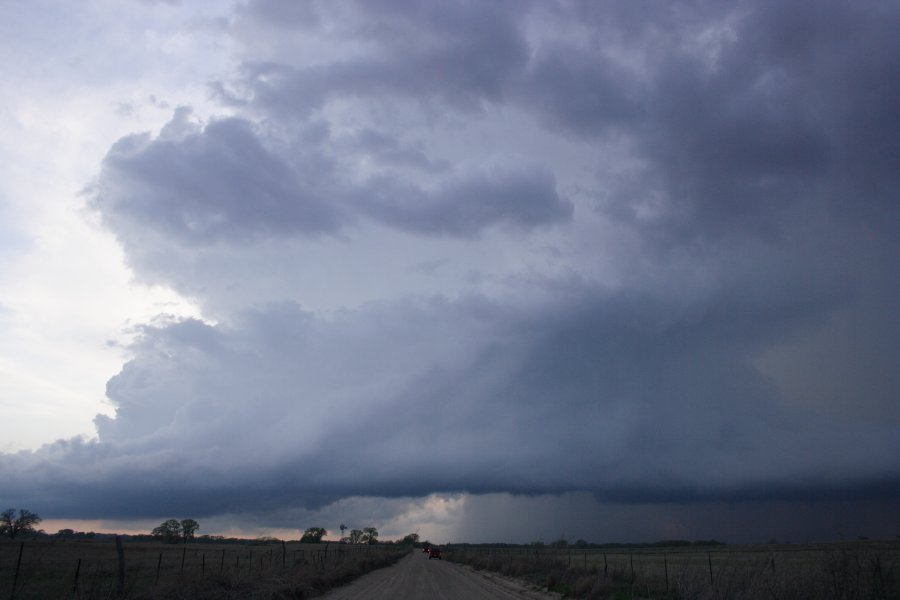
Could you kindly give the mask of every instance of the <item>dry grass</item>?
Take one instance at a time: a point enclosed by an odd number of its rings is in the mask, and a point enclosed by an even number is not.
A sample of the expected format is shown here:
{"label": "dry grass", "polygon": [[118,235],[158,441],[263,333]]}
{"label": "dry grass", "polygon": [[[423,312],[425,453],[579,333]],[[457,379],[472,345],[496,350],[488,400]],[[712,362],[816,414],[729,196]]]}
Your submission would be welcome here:
{"label": "dry grass", "polygon": [[125,594],[118,596],[118,563],[114,540],[79,541],[35,540],[26,541],[17,579],[15,575],[20,543],[0,542],[0,597],[22,600],[64,598],[99,600],[122,597],[135,600],[215,599],[248,598],[263,600],[312,597],[375,569],[395,563],[409,549],[393,546],[344,546],[336,544],[258,544],[254,545],[214,544],[171,545],[149,542],[125,543]]}
{"label": "dry grass", "polygon": [[446,556],[450,560],[520,578],[572,598],[605,599],[626,599],[634,598],[684,600],[888,600],[900,598],[900,543],[855,543],[806,546],[767,546],[703,550],[683,548],[605,552],[601,550],[557,550],[522,547],[497,549],[469,548],[448,550]]}

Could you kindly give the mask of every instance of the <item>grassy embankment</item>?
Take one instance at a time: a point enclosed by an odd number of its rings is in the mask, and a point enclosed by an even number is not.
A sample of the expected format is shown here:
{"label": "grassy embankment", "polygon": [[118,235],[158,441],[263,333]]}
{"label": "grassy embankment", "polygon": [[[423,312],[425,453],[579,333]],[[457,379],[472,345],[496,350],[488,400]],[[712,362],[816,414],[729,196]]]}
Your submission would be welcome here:
{"label": "grassy embankment", "polygon": [[373,570],[393,564],[410,550],[406,546],[353,546],[334,544],[267,543],[263,544],[200,544],[176,545],[153,542],[124,542],[124,579],[123,594],[119,595],[119,564],[114,540],[46,540],[6,541],[0,542],[0,597],[21,600],[67,598],[90,600],[125,598],[132,600],[223,599],[296,599],[313,597]]}
{"label": "grassy embankment", "polygon": [[707,549],[697,547],[614,549],[554,549],[530,546],[495,548],[464,547],[447,549],[445,556],[448,560],[526,580],[535,585],[574,598],[599,599],[742,600],[888,600],[900,598],[900,542],[863,542],[807,545],[720,546]]}

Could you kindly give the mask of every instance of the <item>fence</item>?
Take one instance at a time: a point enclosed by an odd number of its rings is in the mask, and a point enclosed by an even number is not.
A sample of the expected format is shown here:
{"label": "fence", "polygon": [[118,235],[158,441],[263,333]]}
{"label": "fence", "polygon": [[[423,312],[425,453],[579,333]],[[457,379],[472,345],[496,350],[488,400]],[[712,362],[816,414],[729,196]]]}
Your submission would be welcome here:
{"label": "fence", "polygon": [[730,597],[726,591],[763,589],[767,596],[800,582],[829,588],[827,597],[848,598],[888,598],[900,588],[900,541],[880,542],[755,546],[680,546],[664,548],[558,548],[536,545],[488,547],[459,545],[448,548],[448,555],[459,561],[512,575],[529,576],[537,581],[553,581],[567,572],[572,580],[580,578],[587,588],[599,582],[613,582],[628,589],[655,590],[659,592],[690,589],[692,597]]}
{"label": "fence", "polygon": [[34,598],[91,598],[122,597],[138,593],[147,594],[156,589],[186,581],[208,578],[243,580],[270,576],[292,570],[323,571],[340,565],[350,558],[383,553],[397,548],[374,545],[272,543],[251,545],[197,543],[178,545],[123,540],[118,538],[101,540],[31,540],[0,543],[0,598],[23,600]]}

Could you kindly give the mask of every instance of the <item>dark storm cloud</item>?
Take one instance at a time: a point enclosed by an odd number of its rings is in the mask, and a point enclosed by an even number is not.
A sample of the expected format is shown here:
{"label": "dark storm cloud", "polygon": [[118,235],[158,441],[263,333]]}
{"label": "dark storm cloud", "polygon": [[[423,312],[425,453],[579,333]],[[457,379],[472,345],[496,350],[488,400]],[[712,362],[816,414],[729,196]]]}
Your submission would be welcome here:
{"label": "dark storm cloud", "polygon": [[185,128],[185,110],[181,109],[156,140],[143,133],[118,140],[107,155],[93,202],[112,230],[119,233],[126,248],[139,236],[141,228],[161,232],[188,246],[201,246],[231,238],[273,233],[292,233],[309,234],[333,232],[341,225],[341,217],[327,199],[327,186],[322,183],[329,169],[328,160],[318,155],[306,156],[301,170],[263,145],[252,124],[243,119],[233,118],[214,121],[202,129]]}
{"label": "dark storm cloud", "polygon": [[[380,96],[411,98],[416,102],[435,102],[464,111],[479,110],[485,101],[500,100],[505,89],[528,62],[528,44],[515,16],[522,11],[519,3],[428,3],[387,0],[376,2],[347,3],[330,6],[332,35],[337,39],[349,38],[358,42],[366,49],[348,58],[327,59],[311,67],[295,67],[275,61],[247,64],[243,77],[235,82],[244,97],[255,107],[284,114],[304,115],[334,96]],[[280,20],[283,2],[250,3],[246,10],[254,19],[268,22]],[[217,81],[213,88],[222,92],[228,87]]]}
{"label": "dark storm cloud", "polygon": [[423,149],[412,144],[407,144],[387,133],[371,129],[366,129],[355,134],[346,141],[348,151],[356,151],[386,166],[404,166],[423,170],[427,172],[439,172],[448,170],[450,166],[447,161],[435,161],[429,158]]}
{"label": "dark storm cloud", "polygon": [[[439,491],[550,493],[584,490],[608,502],[712,502],[751,499],[858,498],[897,499],[900,462],[898,352],[898,120],[898,10],[883,3],[629,3],[627,7],[593,3],[328,3],[300,15],[273,1],[248,3],[233,24],[235,36],[280,19],[265,61],[256,46],[238,76],[213,85],[237,116],[196,127],[182,110],[157,138],[130,135],[112,148],[104,163],[93,202],[139,272],[197,293],[217,274],[189,271],[182,257],[253,254],[252,241],[365,234],[367,228],[420,235],[419,240],[476,244],[488,228],[514,232],[513,250],[486,242],[476,248],[488,255],[532,251],[537,228],[556,223],[550,245],[575,247],[583,254],[546,253],[558,270],[529,277],[531,264],[483,276],[507,285],[507,293],[416,298],[397,291],[384,302],[322,316],[261,298],[225,315],[217,326],[191,320],[147,327],[132,349],[133,357],[108,384],[116,418],[98,417],[99,442],[60,442],[35,452],[2,456],[3,471],[18,495],[9,502],[76,515],[167,515],[189,505],[211,514],[263,507],[317,506],[348,495],[413,496]],[[463,123],[478,130],[487,114],[512,111],[581,150],[619,142],[627,156],[588,155],[598,180],[563,181],[566,159],[524,142],[507,153],[483,150],[475,134],[458,150],[439,150]],[[359,44],[303,62],[278,44],[295,42],[285,25],[295,22]],[[594,186],[580,204],[559,190]],[[597,265],[611,264],[609,281],[590,279]],[[407,264],[444,265],[411,252]],[[246,269],[238,273],[253,285],[261,275]],[[524,139],[508,126],[510,146]]]}
{"label": "dark storm cloud", "polygon": [[380,222],[406,230],[430,234],[466,237],[476,234],[488,224],[505,224],[524,229],[570,220],[573,210],[572,204],[557,195],[555,179],[551,171],[541,168],[516,167],[462,175],[434,192],[411,188],[399,187],[396,181],[374,179],[362,190],[358,199],[359,210]]}
{"label": "dark storm cloud", "polygon": [[[714,6],[695,5],[697,12],[664,9],[642,14],[637,26],[630,12],[586,10],[582,16],[596,26],[595,32],[633,30],[633,39],[621,42],[641,63],[630,70],[598,55],[601,44],[545,46],[537,51],[525,100],[534,110],[578,135],[594,136],[608,129],[634,135],[651,166],[646,170],[676,210],[681,236],[744,228],[766,233],[779,227],[780,213],[788,206],[813,200],[819,209],[834,210],[840,218],[861,219],[890,228],[898,225],[895,197],[900,178],[892,157],[900,156],[900,121],[894,100],[900,93],[900,82],[890,75],[900,68],[900,43],[894,33],[900,24],[899,14],[882,3],[805,2],[777,2],[730,5],[730,13]],[[660,36],[654,43],[646,38],[650,34]]]}
{"label": "dark storm cloud", "polygon": [[[156,138],[140,133],[120,139],[107,154],[98,181],[91,191],[91,206],[99,212],[108,228],[117,235],[132,265],[146,276],[170,282],[184,280],[176,273],[190,270],[191,252],[239,243],[340,234],[347,225],[364,216],[381,223],[416,234],[472,237],[497,224],[526,230],[571,219],[572,204],[558,194],[553,173],[545,167],[514,166],[453,172],[444,161],[431,160],[424,152],[389,135],[366,129],[341,139],[332,139],[327,126],[315,120],[291,129],[293,138],[285,143],[277,133],[238,117],[212,121],[204,127],[191,122],[190,110],[181,107]],[[356,163],[366,159],[385,166],[376,176],[360,175]],[[402,168],[427,174],[431,189],[426,189],[403,174]]]}
{"label": "dark storm cloud", "polygon": [[109,384],[108,395],[117,407],[116,418],[98,417],[98,443],[60,442],[36,452],[3,457],[17,502],[78,516],[164,515],[191,505],[201,515],[301,505],[315,507],[349,495],[418,496],[437,491],[541,493],[581,489],[615,502],[824,497],[891,497],[898,494],[896,425],[887,423],[843,422],[802,413],[785,405],[777,390],[742,359],[777,336],[791,307],[760,308],[737,298],[727,313],[678,314],[656,298],[615,298],[598,294],[545,314],[513,316],[506,308],[482,299],[394,303],[356,311],[325,321],[286,304],[248,311],[230,326],[185,321],[148,329],[133,350],[135,356]]}

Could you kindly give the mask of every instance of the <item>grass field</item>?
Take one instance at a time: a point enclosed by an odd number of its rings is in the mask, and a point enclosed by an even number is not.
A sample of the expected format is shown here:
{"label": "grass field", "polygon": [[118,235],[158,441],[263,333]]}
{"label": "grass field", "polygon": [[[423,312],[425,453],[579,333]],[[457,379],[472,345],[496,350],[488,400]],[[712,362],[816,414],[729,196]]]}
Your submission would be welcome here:
{"label": "grass field", "polygon": [[794,600],[895,600],[900,598],[900,542],[855,542],[825,544],[795,545],[736,546],[613,549],[550,548],[530,546],[497,548],[461,547],[448,549],[446,556],[451,560],[525,579],[572,597],[595,598],[747,599]]}
{"label": "grass field", "polygon": [[122,597],[134,599],[179,598],[300,598],[309,597],[399,559],[409,549],[396,546],[354,546],[335,544],[268,543],[264,544],[196,544],[178,545],[155,542],[123,542],[124,580],[123,594],[119,595],[119,562],[114,539],[65,541],[50,540],[0,541],[0,597],[24,600],[63,598],[76,598],[90,600]]}

